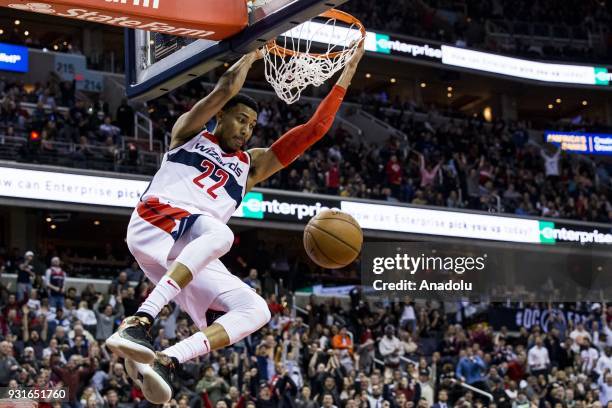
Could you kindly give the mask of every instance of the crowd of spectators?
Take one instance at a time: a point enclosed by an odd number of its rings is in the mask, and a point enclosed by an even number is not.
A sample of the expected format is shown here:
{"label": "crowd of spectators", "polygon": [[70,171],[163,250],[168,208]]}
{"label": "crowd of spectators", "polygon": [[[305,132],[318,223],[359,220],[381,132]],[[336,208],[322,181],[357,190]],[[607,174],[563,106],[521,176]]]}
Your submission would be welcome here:
{"label": "crowd of spectators", "polygon": [[[567,154],[541,140],[533,140],[524,122],[501,122],[487,123],[482,118],[459,117],[445,120],[433,106],[426,110],[426,119],[422,121],[415,120],[415,107],[404,103],[382,103],[369,97],[361,101],[363,106],[376,116],[400,130],[407,136],[408,144],[392,137],[384,147],[371,146],[378,161],[384,163],[384,174],[379,176],[390,189],[390,198],[421,204],[506,212],[518,214],[607,222],[612,219],[612,205],[610,200],[612,167],[609,162],[592,157]],[[582,131],[592,129],[610,131],[601,125],[585,122],[577,125],[554,125],[561,130]],[[377,173],[370,167],[372,174]]]}
{"label": "crowd of spectators", "polygon": [[[544,59],[594,62],[599,58],[612,56],[612,7],[609,2],[597,0],[539,0],[535,1],[519,0],[462,0],[456,1],[434,0],[402,0],[384,1],[352,0],[339,7],[359,18],[368,29],[445,42],[464,47],[474,47],[501,53]],[[25,36],[18,25],[4,34],[4,40],[14,44],[21,44],[34,48],[77,54],[82,53],[74,38],[68,38],[60,32],[35,33]],[[120,72],[124,69],[121,56],[112,59],[115,66],[110,67],[111,61],[98,54],[87,55],[90,68]],[[493,34],[509,34],[500,39],[486,31],[486,21],[494,22]],[[541,40],[533,42],[534,36]]]}
{"label": "crowd of spectators", "polygon": [[37,83],[32,86],[5,78],[0,78],[0,131],[6,138],[1,155],[13,158],[17,155],[20,160],[48,164],[56,164],[126,172],[143,172],[138,167],[141,163],[138,146],[133,143],[124,144],[122,138],[134,134],[134,111],[125,99],[115,112],[114,119],[107,103],[99,99],[91,101],[82,95],[76,97],[75,82],[63,81],[52,72],[46,83]]}
{"label": "crowd of spectators", "polygon": [[[584,161],[556,150],[530,142],[528,132],[522,124],[500,122],[489,124],[480,119],[443,120],[432,108],[426,121],[417,121],[405,111],[378,109],[374,113],[406,134],[407,140],[392,137],[384,143],[366,143],[353,137],[340,125],[288,168],[263,183],[262,187],[280,188],[288,190],[405,202],[421,205],[460,208],[538,216],[569,218],[588,221],[609,222],[612,218],[612,205],[610,201],[610,166],[604,162]],[[287,129],[308,119],[313,108],[305,104],[286,105],[282,103],[271,102],[263,105],[255,132],[249,146],[257,147],[270,145],[276,137]],[[371,101],[363,101],[362,106],[375,106]]]}
{"label": "crowd of spectators", "polygon": [[[244,280],[267,299],[273,317],[268,325],[239,343],[182,365],[175,379],[176,397],[163,408],[189,407],[216,408],[430,408],[472,407],[529,408],[596,408],[612,406],[612,305],[586,302],[542,305],[461,304],[461,308],[433,302],[393,301],[365,302],[355,287],[347,300],[331,299],[324,301],[313,296],[303,304],[303,313],[292,308],[290,293],[267,292],[253,267]],[[136,267],[121,273],[106,287],[89,284],[78,290],[65,279],[59,258],[46,259],[48,271],[38,274],[43,283],[37,287],[24,287],[24,277],[30,275],[33,254],[27,253],[17,262],[20,275],[16,285],[4,283],[0,287],[0,387],[47,389],[66,387],[69,395],[63,404],[45,403],[39,407],[142,408],[149,406],[139,389],[128,378],[121,359],[109,352],[104,343],[123,316],[132,315],[153,287]],[[172,303],[163,309],[152,330],[155,349],[162,350],[198,330],[185,313]],[[540,309],[552,317],[532,325],[513,328],[490,326],[492,312],[525,308]],[[516,324],[514,318],[502,323]]]}
{"label": "crowd of spectators", "polygon": [[[432,0],[401,0],[372,2],[365,0],[353,0],[340,7],[361,19],[365,26],[371,29],[440,41],[463,46],[482,48],[496,52],[515,54],[532,57],[560,60],[580,60],[593,61],[611,52],[610,41],[612,33],[609,29],[612,18],[612,10],[609,3],[595,0],[572,0],[560,2],[553,0],[528,1],[524,0],[503,1],[497,0],[467,0],[451,2]],[[488,36],[485,27],[486,21],[495,21],[498,27],[496,31],[509,34],[503,42]],[[522,40],[514,35],[548,37],[552,40],[536,46],[533,41]],[[590,34],[604,37],[602,43],[596,50],[591,43],[587,43]],[[552,41],[555,37],[578,40],[556,45]],[[553,29],[549,31],[544,24],[549,24]]]}
{"label": "crowd of spectators", "polygon": [[[366,109],[404,133],[407,138],[392,138],[384,142],[368,143],[354,137],[340,125],[288,168],[262,183],[263,187],[436,206],[602,222],[609,222],[612,218],[610,166],[602,161],[584,160],[532,142],[524,124],[498,122],[490,124],[479,118],[460,118],[449,120],[438,113],[434,107],[426,108],[427,120],[416,121],[411,113],[416,108],[407,104],[382,102],[363,95],[352,97]],[[130,135],[133,124],[133,110],[125,101],[117,110],[117,121],[113,122],[106,105],[100,102],[88,108],[82,100],[76,100],[66,113],[59,113],[57,99],[65,98],[60,90],[69,84],[40,84],[27,95],[17,84],[0,81],[0,127],[6,126],[5,134],[11,136],[19,129],[40,129],[40,137],[22,142],[19,153],[21,160],[46,163],[64,160],[66,165],[148,174],[155,173],[156,166],[142,166],[137,146],[130,144],[123,152],[119,146],[122,135]],[[306,102],[289,105],[271,100],[262,102],[257,126],[248,147],[268,146],[286,130],[308,120],[314,107]],[[206,90],[194,82],[148,104],[148,111],[154,125],[155,140],[162,140],[178,117],[192,106]],[[19,107],[23,100],[38,104],[32,115]],[[71,145],[69,153],[61,149]],[[50,105],[50,110],[43,108],[43,104]]]}

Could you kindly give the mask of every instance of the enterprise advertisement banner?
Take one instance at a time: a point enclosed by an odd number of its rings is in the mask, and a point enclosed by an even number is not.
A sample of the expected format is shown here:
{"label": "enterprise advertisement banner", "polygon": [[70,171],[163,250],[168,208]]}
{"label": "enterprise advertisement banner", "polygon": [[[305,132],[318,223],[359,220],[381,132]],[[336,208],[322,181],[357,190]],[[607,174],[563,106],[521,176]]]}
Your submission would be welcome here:
{"label": "enterprise advertisement banner", "polygon": [[[452,211],[444,209],[418,208],[400,205],[380,204],[329,197],[315,197],[300,193],[282,194],[255,190],[247,194],[232,217],[237,218],[305,224],[314,216],[324,209],[337,208],[352,215],[364,229],[393,232],[507,242],[552,245],[560,243],[575,245],[612,245],[612,226],[605,228],[597,228],[592,224],[578,224],[554,221]],[[134,208],[149,183],[149,181],[23,169],[0,167],[0,197],[129,208]]]}
{"label": "enterprise advertisement banner", "polygon": [[[377,54],[395,56],[412,60],[436,63],[443,65],[491,73],[515,78],[552,83],[599,86],[609,86],[612,82],[612,70],[607,67],[549,63],[511,57],[415,39],[377,32],[367,31],[365,41],[365,50]],[[309,21],[285,33],[285,36],[306,41],[345,46],[352,36],[347,28]]]}

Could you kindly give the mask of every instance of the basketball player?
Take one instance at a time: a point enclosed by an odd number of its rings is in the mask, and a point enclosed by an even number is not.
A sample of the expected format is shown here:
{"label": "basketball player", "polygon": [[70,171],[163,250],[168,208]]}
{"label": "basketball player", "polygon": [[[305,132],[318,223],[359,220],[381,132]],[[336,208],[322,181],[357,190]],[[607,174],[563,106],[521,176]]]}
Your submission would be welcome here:
{"label": "basketball player", "polygon": [[[161,404],[172,398],[172,376],[178,364],[234,343],[263,327],[270,320],[270,312],[265,301],[246,284],[228,271],[218,259],[230,250],[234,236],[227,223],[246,193],[258,183],[265,180],[291,163],[307,149],[324,136],[331,126],[364,51],[362,44],[345,67],[336,84],[307,123],[291,129],[268,148],[242,150],[250,138],[257,122],[258,103],[249,97],[238,93],[253,62],[263,57],[258,50],[244,56],[222,76],[213,91],[177,120],[173,127],[170,149],[165,155],[161,165],[132,215],[127,232],[127,245],[147,276],[156,286],[134,315],[126,318],[106,343],[111,350],[126,359],[126,365],[135,363],[142,377],[143,392],[151,402]],[[161,352],[155,352],[149,334],[149,329],[162,308],[172,300],[188,313],[201,331]],[[207,309],[219,310],[226,313],[208,327],[206,321]],[[214,116],[217,125],[212,131],[202,130]]]}

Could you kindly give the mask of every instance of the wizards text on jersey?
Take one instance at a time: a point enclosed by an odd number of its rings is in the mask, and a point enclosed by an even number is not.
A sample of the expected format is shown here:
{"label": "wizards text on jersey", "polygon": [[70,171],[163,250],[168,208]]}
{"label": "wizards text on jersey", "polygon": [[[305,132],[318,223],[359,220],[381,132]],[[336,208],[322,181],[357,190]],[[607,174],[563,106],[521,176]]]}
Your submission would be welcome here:
{"label": "wizards text on jersey", "polygon": [[225,168],[229,169],[237,176],[235,177],[240,177],[242,173],[242,169],[238,165],[238,163],[234,162],[224,162],[222,157],[219,154],[214,148],[210,146],[205,146],[197,142],[194,148],[204,153],[209,155],[216,160],[219,164]]}

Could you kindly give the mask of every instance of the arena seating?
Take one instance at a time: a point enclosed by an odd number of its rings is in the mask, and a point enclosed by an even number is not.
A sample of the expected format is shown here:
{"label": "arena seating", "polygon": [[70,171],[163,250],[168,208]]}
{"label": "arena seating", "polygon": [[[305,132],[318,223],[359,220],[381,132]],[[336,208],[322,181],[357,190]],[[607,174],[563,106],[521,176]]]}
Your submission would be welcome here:
{"label": "arena seating", "polygon": [[[437,112],[403,102],[383,103],[373,97],[353,96],[354,100],[378,117],[403,132],[407,140],[393,138],[372,144],[352,135],[340,125],[293,165],[263,183],[262,187],[404,202],[421,205],[471,209],[527,215],[565,218],[608,223],[612,218],[610,165],[603,161],[585,160],[542,148],[521,123],[504,123],[486,124],[483,120],[471,118],[448,119]],[[115,122],[101,100],[88,107],[80,100],[69,107],[59,107],[56,100],[71,103],[52,80],[45,86],[41,85],[27,94],[18,84],[3,83],[4,102],[0,108],[0,156],[27,162],[64,165],[130,173],[154,174],[159,162],[159,152],[146,151],[130,136],[134,124],[120,110],[131,109],[127,104],[120,106]],[[290,105],[271,100],[263,103],[258,125],[248,147],[269,146],[278,135],[307,119],[314,108],[309,102]],[[196,82],[149,103],[147,108],[159,146],[171,128],[171,124],[196,101],[195,96],[207,91]],[[544,155],[559,164],[559,174],[547,174]],[[428,114],[427,120],[414,120],[410,113],[419,110]],[[496,146],[503,146],[503,155]],[[62,89],[70,84],[60,83]]]}
{"label": "arena seating", "polygon": [[[612,306],[596,303],[542,305],[543,310],[557,310],[561,317],[523,326],[516,318],[528,309],[537,310],[540,304],[465,304],[459,306],[412,302],[368,304],[360,301],[357,290],[344,300],[312,298],[291,306],[292,293],[282,293],[279,298],[253,271],[244,280],[265,296],[273,315],[271,322],[257,333],[231,347],[183,365],[175,381],[176,397],[167,407],[239,408],[244,407],[383,407],[457,407],[578,406],[603,407],[611,402],[612,364]],[[145,280],[129,281],[142,276],[136,267],[127,269],[101,291],[90,284],[78,291],[67,283],[61,295],[50,294],[42,278],[49,259],[44,259],[35,269],[37,277],[34,282],[0,286],[0,387],[69,387],[69,407],[147,407],[140,390],[131,384],[118,357],[108,352],[103,342],[124,315],[131,315],[153,286]],[[188,317],[175,304],[163,310],[153,329],[154,347],[163,349],[196,331]],[[23,269],[23,258],[5,259],[1,268]]]}

